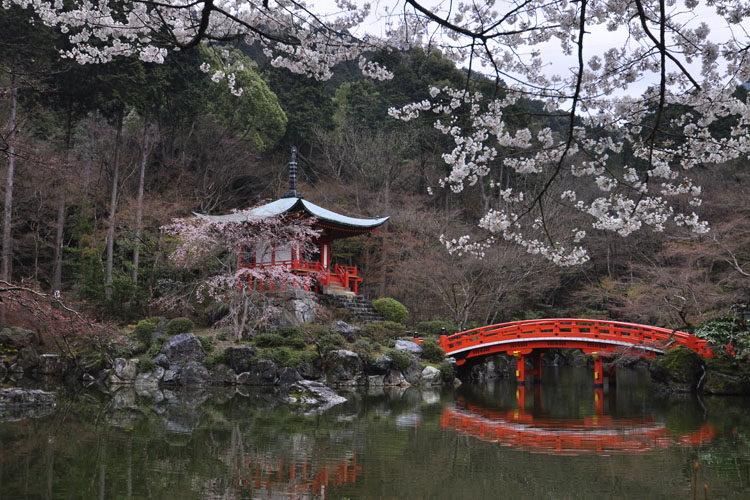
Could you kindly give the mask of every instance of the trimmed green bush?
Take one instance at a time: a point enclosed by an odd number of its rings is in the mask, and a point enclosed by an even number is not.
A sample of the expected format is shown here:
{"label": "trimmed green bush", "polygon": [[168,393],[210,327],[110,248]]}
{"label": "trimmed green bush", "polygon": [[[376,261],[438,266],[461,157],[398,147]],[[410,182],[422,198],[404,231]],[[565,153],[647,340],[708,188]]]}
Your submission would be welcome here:
{"label": "trimmed green bush", "polygon": [[434,339],[425,339],[421,345],[423,350],[422,357],[433,363],[437,363],[441,361],[445,358],[445,353],[443,349],[439,347],[438,342]]}
{"label": "trimmed green bush", "polygon": [[139,362],[139,372],[147,372],[151,371],[155,369],[156,365],[152,357],[145,354],[138,358]]}
{"label": "trimmed green bush", "polygon": [[318,351],[321,357],[325,357],[330,351],[341,349],[346,343],[345,339],[340,334],[329,331],[324,333],[319,334],[316,339],[316,343]]}
{"label": "trimmed green bush", "polygon": [[227,349],[224,349],[207,356],[203,359],[202,364],[208,368],[211,368],[219,364],[228,364]]}
{"label": "trimmed green bush", "polygon": [[212,352],[214,349],[213,340],[210,338],[206,336],[197,336],[197,338],[200,342],[204,350],[208,353]]}
{"label": "trimmed green bush", "polygon": [[287,347],[276,347],[259,350],[258,355],[258,359],[267,359],[272,361],[280,367],[293,367],[299,364],[299,362],[303,359],[302,352],[293,350]]}
{"label": "trimmed green bush", "polygon": [[260,333],[253,336],[252,341],[258,347],[266,347],[270,348],[277,347],[289,347],[297,349],[304,349],[307,345],[301,337],[285,337],[280,334],[272,333]]}
{"label": "trimmed green bush", "polygon": [[377,321],[365,325],[362,330],[362,336],[370,338],[372,341],[381,343],[392,340],[404,335],[405,331],[405,327],[401,324],[389,321]]}
{"label": "trimmed green bush", "polygon": [[152,340],[152,336],[156,329],[156,325],[150,320],[146,319],[147,320],[142,320],[135,326],[134,333],[136,338],[148,348],[151,344]]}
{"label": "trimmed green bush", "polygon": [[358,339],[352,346],[353,351],[358,355],[365,365],[372,365],[375,359],[374,354],[375,351],[373,347],[370,343],[363,339]]}
{"label": "trimmed green bush", "polygon": [[412,363],[412,359],[410,355],[402,351],[395,349],[390,349],[387,354],[392,360],[392,368],[401,371],[405,370]]}
{"label": "trimmed green bush", "polygon": [[455,365],[448,360],[443,360],[440,365],[439,368],[441,372],[441,377],[443,381],[448,383],[452,383],[455,378]]}
{"label": "trimmed green bush", "polygon": [[381,298],[372,302],[373,308],[387,321],[391,321],[397,323],[406,324],[408,317],[408,310],[403,304],[392,298]]}
{"label": "trimmed green bush", "polygon": [[195,325],[191,319],[183,317],[179,317],[173,319],[169,321],[167,325],[166,332],[168,336],[172,336],[183,333],[187,333],[194,329]]}
{"label": "trimmed green bush", "polygon": [[442,328],[446,328],[446,333],[450,335],[457,332],[458,330],[456,326],[452,321],[436,319],[436,320],[427,321],[421,322],[417,324],[417,331],[423,334],[435,336],[440,336]]}
{"label": "trimmed green bush", "polygon": [[278,335],[285,338],[289,339],[296,338],[302,338],[304,337],[303,333],[301,329],[297,327],[289,326],[291,327],[283,327],[278,330]]}

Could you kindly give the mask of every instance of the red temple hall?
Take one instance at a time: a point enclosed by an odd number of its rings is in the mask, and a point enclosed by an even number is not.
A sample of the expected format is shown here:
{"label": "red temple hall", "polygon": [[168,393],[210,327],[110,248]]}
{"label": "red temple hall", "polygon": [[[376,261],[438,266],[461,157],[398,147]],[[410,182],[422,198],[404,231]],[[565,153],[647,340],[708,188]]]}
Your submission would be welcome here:
{"label": "red temple hall", "polygon": [[374,231],[390,218],[359,218],[341,214],[324,208],[304,199],[296,190],[296,148],[292,148],[292,161],[289,164],[289,190],[278,199],[250,210],[215,216],[195,214],[219,222],[239,222],[248,217],[314,217],[313,227],[320,230],[320,236],[312,242],[318,250],[310,260],[305,260],[298,249],[287,245],[270,245],[247,252],[239,252],[239,266],[245,267],[270,266],[283,266],[289,268],[296,274],[314,276],[314,290],[320,293],[338,295],[353,296],[358,294],[358,286],[362,279],[358,274],[357,267],[340,265],[333,262],[331,252],[331,241],[356,236]]}

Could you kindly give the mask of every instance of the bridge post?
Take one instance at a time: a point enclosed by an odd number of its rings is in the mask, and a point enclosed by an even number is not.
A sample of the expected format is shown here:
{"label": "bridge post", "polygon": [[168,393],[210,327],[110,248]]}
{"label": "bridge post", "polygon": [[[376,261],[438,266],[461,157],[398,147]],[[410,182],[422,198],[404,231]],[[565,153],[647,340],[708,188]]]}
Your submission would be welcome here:
{"label": "bridge post", "polygon": [[525,368],[525,356],[517,351],[513,353],[516,358],[517,362],[516,377],[517,385],[525,385],[525,375],[526,377]]}
{"label": "bridge post", "polygon": [[603,361],[601,356],[594,354],[594,377],[595,387],[603,387]]}
{"label": "bridge post", "polygon": [[603,388],[595,388],[595,409],[596,415],[604,415],[604,392]]}

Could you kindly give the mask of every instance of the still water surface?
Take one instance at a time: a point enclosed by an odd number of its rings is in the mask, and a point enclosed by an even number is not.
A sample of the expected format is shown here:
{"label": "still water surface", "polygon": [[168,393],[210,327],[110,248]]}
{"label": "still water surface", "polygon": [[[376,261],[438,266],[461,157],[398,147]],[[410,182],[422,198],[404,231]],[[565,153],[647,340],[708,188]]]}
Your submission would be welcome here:
{"label": "still water surface", "polygon": [[281,403],[273,393],[253,390],[240,395],[230,390],[140,395],[124,388],[112,397],[94,391],[58,392],[58,409],[50,415],[30,420],[0,423],[0,499],[240,499],[259,498],[444,499],[527,498],[560,499],[692,499],[695,464],[697,463],[697,498],[705,498],[704,483],[710,499],[750,499],[750,400],[737,398],[654,395],[645,371],[619,371],[617,390],[594,391],[592,374],[584,368],[549,368],[545,368],[542,385],[517,391],[514,381],[503,380],[489,385],[466,384],[458,389],[437,391],[393,390],[348,393],[349,402],[316,416],[303,416]]}

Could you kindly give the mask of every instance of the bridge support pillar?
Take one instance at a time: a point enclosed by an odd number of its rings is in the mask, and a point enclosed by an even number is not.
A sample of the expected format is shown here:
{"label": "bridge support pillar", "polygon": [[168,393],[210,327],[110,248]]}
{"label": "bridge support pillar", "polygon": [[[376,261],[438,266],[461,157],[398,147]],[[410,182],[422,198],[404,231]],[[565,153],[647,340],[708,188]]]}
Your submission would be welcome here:
{"label": "bridge support pillar", "polygon": [[594,377],[595,387],[603,387],[603,378],[604,374],[603,367],[603,361],[602,357],[598,355],[594,355]]}
{"label": "bridge support pillar", "polygon": [[604,388],[595,388],[595,409],[596,415],[604,415]]}
{"label": "bridge support pillar", "polygon": [[525,355],[515,352],[514,354],[516,358],[517,362],[516,377],[517,385],[524,385],[525,383],[526,370],[525,369]]}

